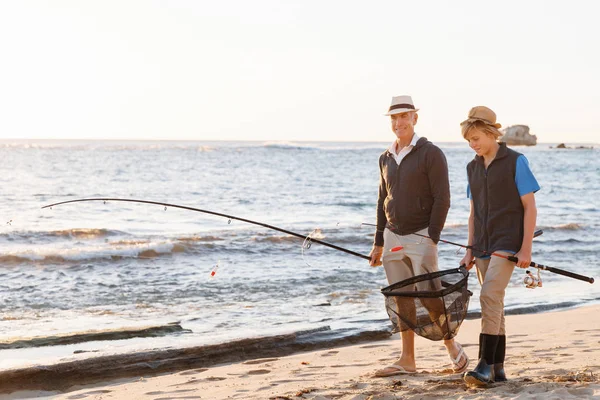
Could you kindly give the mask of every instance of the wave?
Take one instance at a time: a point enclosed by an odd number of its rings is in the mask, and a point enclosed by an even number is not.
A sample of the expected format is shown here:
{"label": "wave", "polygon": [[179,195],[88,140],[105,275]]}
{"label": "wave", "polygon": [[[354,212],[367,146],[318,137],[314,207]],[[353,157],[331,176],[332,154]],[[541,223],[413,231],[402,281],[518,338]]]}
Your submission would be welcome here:
{"label": "wave", "polygon": [[8,233],[4,233],[0,234],[0,237],[6,237],[10,238],[13,237],[21,239],[32,239],[55,238],[86,239],[95,239],[126,234],[125,232],[101,228],[74,228],[72,229],[50,231],[19,231]]}
{"label": "wave", "polygon": [[444,226],[444,228],[461,228],[466,227],[469,225],[466,223],[446,223]]}
{"label": "wave", "polygon": [[299,144],[294,142],[276,141],[268,141],[263,144],[263,147],[268,148],[274,149],[289,150],[319,150],[319,148],[317,147]]}
{"label": "wave", "polygon": [[77,332],[61,335],[43,337],[19,338],[0,341],[0,350],[64,345],[75,344],[94,341],[104,341],[119,340],[135,338],[143,338],[165,336],[171,334],[178,334],[191,333],[191,330],[182,328],[178,322],[174,322],[166,325],[154,326],[147,326],[132,328],[123,328],[103,330],[95,330],[84,332]]}
{"label": "wave", "polygon": [[344,202],[340,202],[332,204],[335,206],[348,207],[353,208],[374,207],[374,202],[346,201]]}
{"label": "wave", "polygon": [[195,149],[199,152],[207,152],[217,149],[212,145],[200,144],[196,141],[174,141],[148,140],[144,141],[126,140],[74,140],[16,139],[12,140],[0,140],[0,148],[19,149],[36,149],[61,150],[65,149],[72,150],[88,150],[101,149],[117,151],[124,150],[149,151],[171,149],[193,150]]}
{"label": "wave", "polygon": [[118,231],[112,231],[107,229],[103,229],[89,228],[91,229],[73,228],[75,229],[60,230],[47,232],[47,236],[66,237],[81,239],[91,239],[115,235],[122,233]]}
{"label": "wave", "polygon": [[162,242],[152,243],[146,242],[123,245],[108,242],[108,245],[91,246],[72,249],[52,249],[36,248],[35,250],[23,251],[0,255],[0,264],[11,265],[26,263],[45,264],[66,264],[99,261],[115,261],[123,259],[134,258],[142,259],[147,258],[151,258],[178,253],[184,253],[189,251],[189,247],[183,244],[174,242]]}
{"label": "wave", "polygon": [[581,230],[585,229],[585,225],[580,223],[565,223],[567,224],[563,224],[548,226],[539,226],[538,228],[546,231],[567,230],[565,231]]}
{"label": "wave", "polygon": [[178,237],[177,240],[181,242],[207,242],[220,241],[225,240],[224,238],[216,236],[191,236],[189,237]]}

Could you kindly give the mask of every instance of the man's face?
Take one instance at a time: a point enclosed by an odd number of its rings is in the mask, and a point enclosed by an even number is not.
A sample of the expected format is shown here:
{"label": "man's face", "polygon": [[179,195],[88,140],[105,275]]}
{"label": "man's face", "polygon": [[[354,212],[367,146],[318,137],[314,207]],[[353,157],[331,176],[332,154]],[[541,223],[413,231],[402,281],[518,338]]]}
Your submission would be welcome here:
{"label": "man's face", "polygon": [[414,133],[414,127],[417,123],[418,117],[417,112],[412,111],[403,113],[395,114],[390,116],[391,120],[391,126],[393,131],[399,140],[402,138],[406,139],[410,138]]}

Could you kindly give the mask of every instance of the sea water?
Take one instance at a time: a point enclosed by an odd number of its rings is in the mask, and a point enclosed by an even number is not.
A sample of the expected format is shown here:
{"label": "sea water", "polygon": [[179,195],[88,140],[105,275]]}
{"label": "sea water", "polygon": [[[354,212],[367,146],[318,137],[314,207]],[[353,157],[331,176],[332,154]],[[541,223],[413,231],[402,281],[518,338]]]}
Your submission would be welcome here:
{"label": "sea water", "polygon": [[[379,174],[378,157],[389,143],[146,142],[44,141],[0,141],[0,344],[35,338],[179,323],[188,332],[182,335],[0,350],[0,369],[77,359],[98,355],[218,343],[239,339],[327,327],[341,335],[390,327],[380,289],[388,285],[382,268],[371,268],[366,260],[316,244],[303,249],[303,239],[235,220],[164,206],[111,201],[68,204],[47,209],[40,208],[51,203],[89,197],[119,197],[177,204],[254,220],[325,241],[367,255],[373,242],[374,224]],[[600,276],[600,166],[598,149],[558,149],[543,145],[515,148],[526,155],[542,189],[535,195],[538,209],[537,227],[545,233],[534,241],[533,261],[590,276]],[[506,292],[505,309],[515,312],[532,312],[596,302],[600,299],[600,286],[542,272],[543,287],[533,290],[523,287],[524,270],[516,269]],[[448,160],[452,202],[442,239],[466,244],[469,204],[466,194],[466,164],[475,156],[465,143],[439,143]],[[456,246],[439,243],[440,269],[456,268],[463,255]],[[468,287],[474,292],[469,311],[479,311],[479,286],[473,272]]]}

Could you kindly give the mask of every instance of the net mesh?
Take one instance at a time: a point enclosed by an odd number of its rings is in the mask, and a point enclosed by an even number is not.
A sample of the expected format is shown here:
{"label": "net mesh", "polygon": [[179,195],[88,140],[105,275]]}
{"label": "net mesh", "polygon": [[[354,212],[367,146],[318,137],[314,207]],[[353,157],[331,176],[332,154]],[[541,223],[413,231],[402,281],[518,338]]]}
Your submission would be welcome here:
{"label": "net mesh", "polygon": [[468,289],[468,271],[464,268],[458,268],[419,275],[396,283],[382,289],[388,314],[394,326],[394,332],[412,330],[418,335],[434,341],[451,339],[457,334],[460,326],[466,316],[469,300],[472,294]]}

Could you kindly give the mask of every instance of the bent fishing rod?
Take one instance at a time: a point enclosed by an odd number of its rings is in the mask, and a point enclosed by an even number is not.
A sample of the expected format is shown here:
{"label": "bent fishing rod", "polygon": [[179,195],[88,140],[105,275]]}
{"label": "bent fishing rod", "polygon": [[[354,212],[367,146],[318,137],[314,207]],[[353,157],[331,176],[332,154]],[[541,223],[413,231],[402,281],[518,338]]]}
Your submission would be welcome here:
{"label": "bent fishing rod", "polygon": [[85,198],[59,202],[43,206],[42,209],[49,208],[65,204],[72,203],[99,201],[107,202],[109,201],[138,203],[158,205],[166,207],[182,209],[197,212],[213,215],[226,218],[230,220],[235,220],[251,224],[260,226],[277,231],[306,240],[310,243],[317,243],[327,247],[368,260],[372,259],[370,257],[333,244],[309,237],[310,235],[304,235],[264,223],[217,212],[181,205],[172,204],[145,200],[118,198]]}

